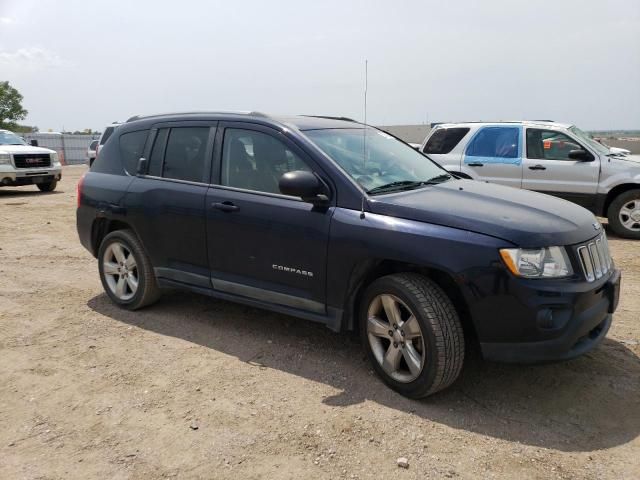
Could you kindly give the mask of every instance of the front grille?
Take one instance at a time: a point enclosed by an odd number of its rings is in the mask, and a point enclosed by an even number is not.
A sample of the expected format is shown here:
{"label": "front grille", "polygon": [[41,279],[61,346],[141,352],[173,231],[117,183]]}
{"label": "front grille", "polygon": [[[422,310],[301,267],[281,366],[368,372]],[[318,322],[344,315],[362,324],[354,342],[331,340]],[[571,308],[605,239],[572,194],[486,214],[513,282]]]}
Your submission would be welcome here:
{"label": "front grille", "polygon": [[612,269],[612,259],[609,252],[609,248],[606,234],[603,234],[586,244],[582,245],[577,248],[578,257],[582,266],[585,277],[587,281],[592,282],[603,277]]}
{"label": "front grille", "polygon": [[18,168],[30,168],[47,167],[51,166],[51,160],[49,154],[43,153],[45,154],[15,154],[13,155],[15,167]]}

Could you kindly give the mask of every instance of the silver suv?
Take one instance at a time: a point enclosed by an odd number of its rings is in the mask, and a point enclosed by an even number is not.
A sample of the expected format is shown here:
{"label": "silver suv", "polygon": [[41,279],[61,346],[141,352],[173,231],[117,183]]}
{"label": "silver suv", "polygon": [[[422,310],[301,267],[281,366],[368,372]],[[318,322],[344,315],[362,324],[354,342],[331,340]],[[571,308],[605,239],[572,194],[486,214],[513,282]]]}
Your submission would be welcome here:
{"label": "silver suv", "polygon": [[475,122],[442,124],[435,126],[420,147],[421,151],[450,171],[462,177],[550,194],[576,203],[590,210],[597,215],[607,217],[612,230],[621,237],[640,239],[640,156],[621,154],[599,143],[575,126],[549,121],[517,121],[513,122]]}

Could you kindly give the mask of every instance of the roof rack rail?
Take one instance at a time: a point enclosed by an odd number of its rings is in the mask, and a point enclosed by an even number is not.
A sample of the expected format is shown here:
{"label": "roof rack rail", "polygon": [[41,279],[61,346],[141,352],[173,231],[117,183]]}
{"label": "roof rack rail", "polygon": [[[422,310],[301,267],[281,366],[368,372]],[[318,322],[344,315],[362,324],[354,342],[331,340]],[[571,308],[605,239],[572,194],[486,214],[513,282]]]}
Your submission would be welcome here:
{"label": "roof rack rail", "polygon": [[334,116],[314,115],[303,115],[301,116],[315,118],[320,118],[332,120],[338,120],[352,122],[357,123],[361,123],[356,120],[347,117],[339,116]]}
{"label": "roof rack rail", "polygon": [[268,115],[260,112],[242,111],[208,111],[203,110],[199,111],[170,112],[145,115],[135,115],[126,120],[126,122],[135,121],[135,120],[173,115],[182,115],[205,114],[231,114],[252,115],[256,116],[269,117]]}

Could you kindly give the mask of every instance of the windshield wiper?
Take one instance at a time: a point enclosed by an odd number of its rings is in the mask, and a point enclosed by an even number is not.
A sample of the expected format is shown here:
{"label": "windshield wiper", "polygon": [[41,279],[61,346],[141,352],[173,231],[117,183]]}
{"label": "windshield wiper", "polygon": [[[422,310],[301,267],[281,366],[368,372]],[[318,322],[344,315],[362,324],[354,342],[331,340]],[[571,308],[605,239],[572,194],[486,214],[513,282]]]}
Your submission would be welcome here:
{"label": "windshield wiper", "polygon": [[404,180],[402,181],[397,181],[386,184],[379,186],[367,191],[367,193],[371,194],[380,193],[388,191],[408,189],[417,187],[422,186],[426,182],[418,181],[412,181]]}
{"label": "windshield wiper", "polygon": [[421,183],[424,185],[430,185],[442,183],[452,178],[453,178],[453,176],[449,174],[443,174],[436,176],[427,181]]}

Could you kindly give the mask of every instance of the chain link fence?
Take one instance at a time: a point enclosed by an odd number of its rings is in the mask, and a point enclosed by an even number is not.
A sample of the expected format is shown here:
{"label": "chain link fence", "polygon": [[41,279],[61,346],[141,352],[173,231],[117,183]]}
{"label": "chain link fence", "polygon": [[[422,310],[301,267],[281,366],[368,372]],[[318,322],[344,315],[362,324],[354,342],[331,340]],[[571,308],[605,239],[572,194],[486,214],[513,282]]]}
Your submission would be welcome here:
{"label": "chain link fence", "polygon": [[29,144],[33,140],[37,140],[38,146],[55,150],[58,154],[60,160],[63,165],[68,165],[88,163],[87,150],[91,142],[98,139],[100,135],[91,135],[69,134],[38,132],[40,133],[27,133],[22,136]]}

